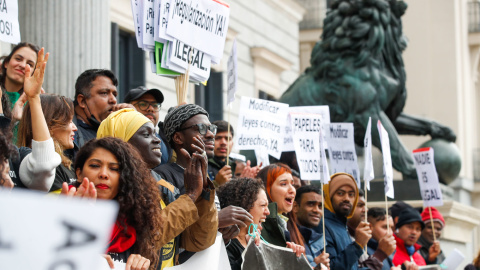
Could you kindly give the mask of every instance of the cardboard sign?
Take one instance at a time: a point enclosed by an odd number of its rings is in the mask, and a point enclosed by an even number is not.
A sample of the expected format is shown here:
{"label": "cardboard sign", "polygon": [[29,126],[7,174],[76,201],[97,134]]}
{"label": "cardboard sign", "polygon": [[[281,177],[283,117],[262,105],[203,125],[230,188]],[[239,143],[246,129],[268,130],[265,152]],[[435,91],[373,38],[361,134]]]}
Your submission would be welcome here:
{"label": "cardboard sign", "polygon": [[231,53],[228,60],[227,65],[227,75],[227,105],[231,103],[235,100],[235,94],[237,90],[238,75],[237,62],[237,50],[236,39],[234,39]]}
{"label": "cardboard sign", "polygon": [[292,133],[296,156],[302,180],[321,180],[322,169],[321,154],[322,149],[320,144],[321,128],[323,124],[321,117],[321,115],[315,114],[294,113],[290,113],[291,125]]}
{"label": "cardboard sign", "polygon": [[209,55],[190,46],[178,40],[174,40],[174,42],[169,42],[169,45],[171,45],[171,52],[169,56],[169,60],[178,66],[183,68],[184,72],[190,67],[189,74],[195,74],[207,81],[210,75],[211,60]]}
{"label": "cardboard sign", "polygon": [[94,204],[90,201],[60,196],[47,196],[43,194],[30,191],[20,191],[14,190],[10,193],[6,192],[0,192],[0,230],[0,269],[30,269],[45,270],[68,269],[85,270],[98,269],[99,263],[98,256],[104,253],[111,234],[114,222],[117,216],[118,206],[115,201],[97,200]]}
{"label": "cardboard sign", "polygon": [[364,140],[364,160],[365,164],[364,171],[364,182],[367,189],[370,190],[370,181],[374,179],[374,169],[373,165],[372,148],[371,124],[371,117],[369,117],[369,120],[367,125],[366,132]]}
{"label": "cardboard sign", "polygon": [[154,12],[155,14],[154,7],[154,0],[143,0],[143,10],[142,17],[143,15],[142,23],[142,27],[143,35],[142,33],[143,45],[143,49],[146,50],[153,50],[155,46],[155,35],[154,28],[155,22],[154,18],[155,18]]}
{"label": "cardboard sign", "polygon": [[175,39],[174,38],[166,34],[166,30],[168,25],[168,18],[170,10],[170,0],[155,0],[159,2],[158,9],[159,10],[158,15],[159,15],[158,22],[158,26],[156,30],[155,29],[156,35],[157,37],[158,35],[159,42],[163,42],[160,40],[167,41],[172,41]]}
{"label": "cardboard sign", "polygon": [[199,270],[230,270],[231,268],[230,264],[224,243],[223,238],[221,233],[217,232],[215,243],[211,246],[203,251],[197,252],[189,259],[185,262],[183,264],[172,267],[167,267],[163,270],[188,270],[192,269]]}
{"label": "cardboard sign", "polygon": [[[322,128],[323,141],[324,143],[322,148],[327,149],[325,138],[326,131],[325,126],[330,123],[330,115],[328,106],[296,106],[294,107],[289,107],[289,112],[308,113],[314,114],[318,114],[322,116],[322,121],[324,125]],[[292,133],[290,125],[286,125],[284,135],[284,143],[283,150],[284,152],[291,151],[295,151],[293,143]]]}
{"label": "cardboard sign", "polygon": [[439,181],[434,162],[434,149],[430,147],[413,150],[413,154],[414,164],[415,164],[421,192],[424,207],[435,206],[442,206],[443,204],[442,193],[439,185]]}
{"label": "cardboard sign", "polygon": [[0,40],[6,42],[14,44],[18,44],[21,40],[19,23],[18,18],[18,4],[17,0],[0,0]]}
{"label": "cardboard sign", "polygon": [[137,46],[141,49],[143,49],[143,43],[141,22],[143,15],[142,4],[143,1],[139,0],[131,0],[132,11],[132,15],[134,20],[135,33],[137,42]]}
{"label": "cardboard sign", "polygon": [[175,38],[212,56],[220,58],[223,56],[226,34],[227,36],[230,9],[228,5],[212,0],[170,0],[170,9],[166,33]]}
{"label": "cardboard sign", "polygon": [[350,174],[354,177],[357,183],[357,186],[360,186],[360,176],[354,140],[354,132],[353,123],[330,123],[326,131],[327,133],[325,137],[327,141],[330,163],[332,173],[343,172]]}
{"label": "cardboard sign", "polygon": [[162,67],[162,63],[166,61],[162,61],[162,57],[164,49],[164,45],[163,43],[155,42],[155,55],[156,69],[156,73],[157,75],[161,75],[171,77],[179,76],[181,74],[179,73]]}
{"label": "cardboard sign", "polygon": [[238,135],[236,135],[235,144],[236,149],[245,150],[249,149],[266,151],[266,152],[279,160],[282,152],[283,142],[283,133],[288,111],[288,104],[246,97],[242,97],[241,102],[237,128]]}
{"label": "cardboard sign", "polygon": [[382,150],[383,160],[384,183],[385,185],[385,195],[390,198],[394,199],[393,173],[390,148],[388,133],[378,119],[377,126],[380,137]]}

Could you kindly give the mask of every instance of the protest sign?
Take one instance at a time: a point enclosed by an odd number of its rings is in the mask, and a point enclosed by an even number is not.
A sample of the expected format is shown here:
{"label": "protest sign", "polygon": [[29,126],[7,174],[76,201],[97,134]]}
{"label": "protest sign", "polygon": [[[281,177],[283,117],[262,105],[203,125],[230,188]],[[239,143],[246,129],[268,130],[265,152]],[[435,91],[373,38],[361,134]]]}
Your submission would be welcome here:
{"label": "protest sign", "polygon": [[383,168],[384,176],[385,192],[386,196],[393,199],[394,197],[393,175],[393,171],[391,157],[390,147],[388,133],[383,126],[379,119],[377,125],[381,142],[382,153],[383,157]]}
{"label": "protest sign", "polygon": [[[321,115],[324,126],[322,126],[323,142],[324,142],[323,147],[325,149],[327,148],[325,140],[325,133],[326,135],[325,126],[330,123],[330,115],[328,106],[296,106],[294,107],[289,107],[289,112],[308,113]],[[284,143],[283,150],[284,152],[291,151],[295,150],[293,143],[292,133],[290,125],[286,125],[284,135]],[[288,118],[287,121],[288,123]]]}
{"label": "protest sign", "polygon": [[118,206],[115,201],[105,200],[98,200],[94,205],[91,201],[61,196],[45,196],[45,194],[28,191],[14,191],[10,193],[4,191],[0,193],[0,217],[0,269],[28,269],[45,270],[68,269],[85,270],[98,269],[99,263],[99,254],[103,254],[110,238],[114,222],[117,216]]}
{"label": "protest sign", "polygon": [[138,0],[131,0],[132,12],[133,19],[134,21],[135,33],[137,42],[137,46],[141,49],[143,49],[143,42],[142,33],[143,33],[142,29],[141,22],[143,15],[142,2],[144,1]]}
{"label": "protest sign", "polygon": [[169,267],[164,268],[164,270],[181,270],[185,269],[206,270],[229,270],[231,269],[223,238],[221,233],[217,232],[217,235],[214,244],[208,248],[202,251],[195,253],[192,257],[182,264],[177,266]]}
{"label": "protest sign", "polygon": [[218,1],[210,0],[171,0],[168,22],[166,33],[171,36],[189,45],[214,57],[219,58],[223,56],[225,41],[228,29],[229,16],[230,10],[229,6]]}
{"label": "protest sign", "polygon": [[21,40],[19,23],[18,18],[18,4],[17,0],[0,0],[0,40],[6,42],[14,44],[18,44]]}
{"label": "protest sign", "polygon": [[350,174],[355,178],[358,186],[360,186],[360,176],[354,140],[354,129],[352,123],[331,123],[327,126],[325,138],[327,142],[331,169],[332,169],[332,173],[343,172]]}
{"label": "protest sign", "polygon": [[236,39],[234,39],[231,53],[228,60],[227,65],[227,98],[227,105],[234,101],[235,99],[235,94],[237,90],[238,73],[237,64],[237,52]]}
{"label": "protest sign", "polygon": [[416,169],[417,174],[419,181],[420,189],[424,207],[435,206],[442,206],[443,202],[441,189],[439,185],[438,174],[437,174],[434,162],[434,149],[430,147],[427,147],[414,150],[412,155],[413,155],[414,162]]}
{"label": "protest sign", "polygon": [[164,44],[159,42],[155,42],[155,57],[156,69],[156,73],[157,75],[161,75],[169,77],[172,77],[180,75],[180,73],[167,69],[162,67],[162,61],[163,63],[162,57],[164,49]]}
{"label": "protest sign", "polygon": [[299,167],[302,180],[321,180],[322,169],[321,156],[322,149],[320,144],[320,140],[322,123],[321,115],[315,114],[294,113],[290,113],[291,127],[297,162]]}
{"label": "protest sign", "polygon": [[461,251],[456,248],[454,248],[454,249],[446,258],[442,263],[443,266],[442,269],[451,270],[453,270],[458,269],[458,268],[461,264],[465,258],[465,256]]}
{"label": "protest sign", "polygon": [[188,69],[190,64],[190,77],[194,74],[198,75],[199,77],[204,79],[202,81],[209,79],[210,72],[211,60],[209,55],[190,46],[178,40],[174,40],[175,41],[167,43],[171,46],[171,50],[169,56],[169,60],[176,65],[183,68],[184,72]]}
{"label": "protest sign", "polygon": [[365,186],[369,191],[370,189],[370,181],[374,179],[374,172],[373,163],[372,150],[371,121],[371,117],[369,117],[369,120],[367,125],[366,132],[364,140],[364,160],[365,164],[364,171],[364,180]]}
{"label": "protest sign", "polygon": [[247,150],[249,149],[266,151],[269,154],[278,159],[280,158],[282,152],[283,142],[283,132],[288,110],[288,104],[246,97],[242,97],[241,102],[237,128],[237,136],[235,143],[236,149],[243,150]]}
{"label": "protest sign", "polygon": [[142,29],[143,33],[142,35],[143,49],[146,50],[153,50],[155,46],[155,40],[154,23],[155,25],[154,16],[154,0],[146,0],[142,1],[143,2],[142,17],[143,15],[142,24]]}
{"label": "protest sign", "polygon": [[159,13],[158,11],[159,15],[158,27],[155,31],[157,36],[159,40],[170,41],[174,41],[174,38],[166,34],[166,30],[168,25],[168,20],[170,9],[170,0],[158,0],[159,2]]}
{"label": "protest sign", "polygon": [[259,247],[255,244],[253,239],[251,239],[242,254],[243,261],[242,264],[242,269],[255,270],[271,270],[284,269],[307,270],[312,270],[312,268],[303,253],[300,257],[296,257],[295,253],[289,248],[278,246],[261,241]]}

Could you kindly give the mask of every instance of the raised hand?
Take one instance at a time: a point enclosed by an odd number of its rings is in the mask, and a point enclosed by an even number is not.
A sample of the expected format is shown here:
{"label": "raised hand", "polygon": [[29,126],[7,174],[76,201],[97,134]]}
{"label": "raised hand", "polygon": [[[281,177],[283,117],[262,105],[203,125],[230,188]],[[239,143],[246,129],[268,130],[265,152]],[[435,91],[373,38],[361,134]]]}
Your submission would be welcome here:
{"label": "raised hand", "polygon": [[49,57],[49,53],[44,54],[44,48],[41,48],[38,53],[36,67],[32,76],[31,73],[31,67],[28,65],[25,66],[25,73],[24,86],[23,90],[26,96],[29,100],[33,98],[37,97],[41,94],[42,90],[42,84],[43,84],[46,65]]}
{"label": "raised hand", "polygon": [[191,157],[186,150],[182,148],[180,151],[180,154],[183,155],[188,162],[185,168],[184,175],[185,194],[186,194],[195,202],[201,194],[203,189],[204,183],[204,177],[202,171],[202,160],[203,156],[195,152]]}

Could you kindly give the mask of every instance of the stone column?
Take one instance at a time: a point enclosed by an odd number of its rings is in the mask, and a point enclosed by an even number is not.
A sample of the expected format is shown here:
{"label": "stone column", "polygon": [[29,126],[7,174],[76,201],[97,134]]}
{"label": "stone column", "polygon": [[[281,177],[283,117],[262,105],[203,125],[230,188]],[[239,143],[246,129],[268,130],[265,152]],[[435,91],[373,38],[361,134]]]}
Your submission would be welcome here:
{"label": "stone column", "polygon": [[21,0],[19,4],[19,19],[22,41],[28,41],[46,49],[51,54],[47,66],[46,77],[43,88],[49,93],[55,93],[73,98],[75,90],[74,86],[76,79],[84,70],[92,68],[105,68],[110,69],[110,31],[109,0],[76,0],[72,1],[58,0]]}

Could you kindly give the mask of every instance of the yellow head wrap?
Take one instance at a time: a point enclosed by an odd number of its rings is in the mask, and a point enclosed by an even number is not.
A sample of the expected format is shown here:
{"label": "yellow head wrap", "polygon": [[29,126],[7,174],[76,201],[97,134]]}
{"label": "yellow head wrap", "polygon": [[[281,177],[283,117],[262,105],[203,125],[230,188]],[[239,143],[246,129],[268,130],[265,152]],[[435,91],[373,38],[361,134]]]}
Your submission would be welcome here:
{"label": "yellow head wrap", "polygon": [[134,135],[139,128],[150,121],[147,117],[131,108],[127,108],[125,109],[119,110],[110,114],[106,119],[102,121],[98,129],[97,134],[97,139],[105,137],[114,137],[119,138],[126,142]]}
{"label": "yellow head wrap", "polygon": [[[355,211],[358,201],[359,197],[358,188],[355,180],[352,175],[351,175],[347,173],[336,173],[331,176],[330,181],[328,184],[324,184],[323,186],[325,207],[326,208],[333,213],[335,213],[331,200],[330,193],[335,193],[336,190],[342,186],[347,185],[352,187],[355,191],[355,198],[352,209],[350,213],[347,217],[347,219],[351,218],[353,215]],[[348,176],[351,180],[352,181],[346,180],[348,181],[340,181],[337,179],[338,182],[332,182],[336,179],[334,178],[340,175],[343,175]]]}

